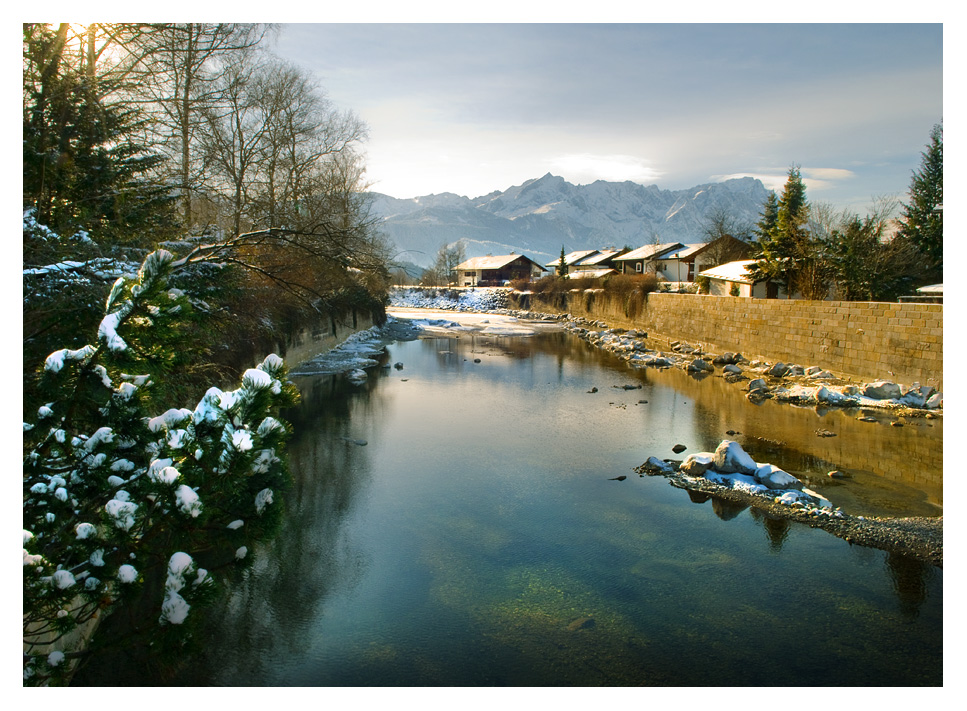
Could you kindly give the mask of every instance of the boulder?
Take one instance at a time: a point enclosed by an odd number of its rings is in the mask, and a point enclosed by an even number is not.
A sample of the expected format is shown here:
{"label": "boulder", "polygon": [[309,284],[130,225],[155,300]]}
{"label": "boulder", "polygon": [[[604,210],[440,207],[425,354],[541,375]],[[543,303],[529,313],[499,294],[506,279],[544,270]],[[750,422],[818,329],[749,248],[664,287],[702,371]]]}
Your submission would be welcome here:
{"label": "boulder", "polygon": [[696,477],[702,476],[713,466],[715,454],[707,452],[701,452],[689,455],[679,467],[679,471],[689,476]]}
{"label": "boulder", "polygon": [[930,397],[934,394],[935,390],[930,386],[921,386],[916,382],[908,391],[904,393],[900,399],[901,404],[911,407],[919,408],[923,408]]}
{"label": "boulder", "polygon": [[687,364],[685,368],[686,371],[692,373],[714,372],[714,368],[711,363],[700,358],[696,358],[696,359]]}
{"label": "boulder", "polygon": [[773,377],[782,377],[788,372],[789,368],[786,364],[779,362],[770,367],[767,374]]}
{"label": "boulder", "polygon": [[738,366],[730,363],[724,366],[723,372],[729,374],[740,374],[744,371]]}
{"label": "boulder", "polygon": [[764,379],[759,378],[749,381],[748,389],[750,392],[768,390],[768,386]]}
{"label": "boulder", "polygon": [[714,456],[714,462],[713,466],[715,470],[724,473],[738,473],[751,475],[755,474],[758,466],[736,441],[723,440],[716,449]]}
{"label": "boulder", "polygon": [[883,400],[889,400],[898,399],[901,395],[901,390],[899,385],[889,381],[875,381],[877,382],[867,384],[862,392],[863,396],[874,399]]}
{"label": "boulder", "polygon": [[942,392],[937,392],[928,399],[925,404],[925,407],[929,409],[935,409],[942,408],[943,402],[943,396]]}
{"label": "boulder", "polygon": [[681,444],[677,444],[672,447],[672,451],[677,454],[682,452],[686,450],[687,448],[685,445]]}
{"label": "boulder", "polygon": [[717,365],[724,365],[733,364],[735,361],[735,353],[727,352],[722,354],[715,357],[712,362]]}
{"label": "boulder", "polygon": [[804,373],[804,368],[799,365],[788,365],[785,375],[790,376],[802,376]]}
{"label": "boulder", "polygon": [[791,475],[772,464],[763,464],[756,469],[754,476],[756,480],[770,489],[779,489],[790,490],[788,489],[803,490],[803,483],[795,477]]}
{"label": "boulder", "polygon": [[640,468],[642,470],[650,474],[669,474],[674,471],[674,467],[666,462],[656,457],[650,456]]}
{"label": "boulder", "polygon": [[836,378],[830,371],[821,370],[820,371],[810,375],[807,371],[807,377],[814,380],[831,380]]}

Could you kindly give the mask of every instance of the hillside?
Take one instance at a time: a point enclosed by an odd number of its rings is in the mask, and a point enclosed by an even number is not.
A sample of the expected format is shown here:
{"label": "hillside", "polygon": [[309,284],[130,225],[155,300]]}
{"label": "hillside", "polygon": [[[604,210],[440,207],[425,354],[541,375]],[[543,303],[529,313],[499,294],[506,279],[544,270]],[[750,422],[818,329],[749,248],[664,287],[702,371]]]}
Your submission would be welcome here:
{"label": "hillside", "polygon": [[559,256],[562,244],[566,251],[607,247],[637,247],[655,241],[692,244],[704,241],[703,228],[709,215],[723,209],[740,221],[755,224],[769,193],[759,180],[747,177],[675,191],[629,182],[597,181],[588,185],[574,185],[552,174],[474,199],[447,193],[403,199],[373,193],[373,213],[381,218],[383,230],[397,247],[398,258],[428,267],[442,244],[464,240],[468,257],[515,252],[523,253],[544,264]]}

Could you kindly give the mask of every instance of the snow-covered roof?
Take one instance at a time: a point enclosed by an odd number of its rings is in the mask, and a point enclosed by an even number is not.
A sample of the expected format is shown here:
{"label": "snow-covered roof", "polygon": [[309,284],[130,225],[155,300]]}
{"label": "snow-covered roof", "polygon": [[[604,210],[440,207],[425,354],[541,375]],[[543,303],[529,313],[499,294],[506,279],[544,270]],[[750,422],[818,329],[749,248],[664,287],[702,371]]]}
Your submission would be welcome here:
{"label": "snow-covered roof", "polygon": [[584,269],[572,272],[565,277],[575,279],[586,278],[600,278],[612,274],[617,274],[616,270],[609,268],[602,268],[598,269]]}
{"label": "snow-covered roof", "polygon": [[699,243],[701,244],[687,245],[686,244],[685,249],[678,251],[673,254],[665,255],[664,259],[687,259],[699,252],[705,249],[708,245]]}
{"label": "snow-covered roof", "polygon": [[525,255],[517,254],[510,254],[508,255],[475,257],[467,260],[461,263],[454,268],[457,270],[494,270],[503,268],[517,260],[522,258],[540,267],[538,264]]}
{"label": "snow-covered roof", "polygon": [[580,260],[575,266],[580,266],[597,265],[622,253],[621,250],[601,250]]}
{"label": "snow-covered roof", "polygon": [[[578,251],[574,251],[564,256],[565,265],[570,266],[579,262],[598,253],[598,250],[582,250]],[[560,257],[545,265],[551,267],[555,267],[559,265],[560,261]]]}
{"label": "snow-covered roof", "polygon": [[916,292],[927,295],[943,295],[943,283],[925,286],[918,288]]}
{"label": "snow-covered roof", "polygon": [[753,284],[753,279],[746,269],[752,267],[756,262],[756,260],[738,260],[714,267],[700,272],[698,276],[704,276],[710,278],[742,283]]}
{"label": "snow-covered roof", "polygon": [[630,261],[654,259],[671,251],[684,249],[685,245],[676,242],[672,243],[646,245],[618,257],[614,257],[615,261]]}

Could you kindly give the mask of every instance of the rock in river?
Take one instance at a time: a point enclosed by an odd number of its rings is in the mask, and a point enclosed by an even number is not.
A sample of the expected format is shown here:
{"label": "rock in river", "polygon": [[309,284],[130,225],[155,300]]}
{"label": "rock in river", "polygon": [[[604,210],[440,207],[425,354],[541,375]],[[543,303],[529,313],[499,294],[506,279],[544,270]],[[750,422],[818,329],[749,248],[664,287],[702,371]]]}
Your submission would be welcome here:
{"label": "rock in river", "polygon": [[714,456],[714,470],[724,473],[730,473],[755,474],[758,467],[756,463],[742,448],[738,443],[728,440],[723,440],[716,449]]}

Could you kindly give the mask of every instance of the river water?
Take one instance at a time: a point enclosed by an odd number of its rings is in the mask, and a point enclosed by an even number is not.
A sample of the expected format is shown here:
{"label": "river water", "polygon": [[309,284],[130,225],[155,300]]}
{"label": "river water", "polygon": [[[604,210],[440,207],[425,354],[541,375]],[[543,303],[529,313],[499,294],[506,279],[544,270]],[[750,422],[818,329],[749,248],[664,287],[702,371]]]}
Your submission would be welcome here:
{"label": "river water", "polygon": [[[856,413],[822,412],[769,402],[754,405],[720,378],[696,379],[682,372],[634,370],[563,331],[526,337],[445,336],[392,344],[366,384],[355,387],[336,375],[299,379],[303,405],[289,416],[297,432],[290,446],[294,485],[285,498],[286,520],[278,537],[257,547],[253,566],[227,579],[225,599],[206,614],[205,650],[172,676],[149,669],[111,667],[112,683],[250,686],[580,686],[603,685],[713,686],[942,685],[942,569],[877,550],[851,545],[821,530],[766,518],[752,510],[713,500],[695,500],[660,477],[640,477],[631,470],[650,456],[671,457],[674,444],[710,451],[724,438],[737,439],[757,461],[770,461],[803,478],[847,512],[877,515],[942,515],[942,419],[899,427],[856,421]],[[824,474],[835,467],[854,475],[835,484]],[[838,437],[817,437],[820,428],[836,432]]]}

